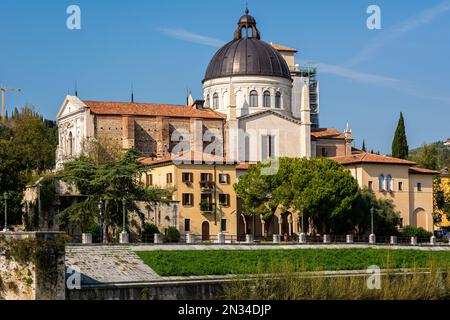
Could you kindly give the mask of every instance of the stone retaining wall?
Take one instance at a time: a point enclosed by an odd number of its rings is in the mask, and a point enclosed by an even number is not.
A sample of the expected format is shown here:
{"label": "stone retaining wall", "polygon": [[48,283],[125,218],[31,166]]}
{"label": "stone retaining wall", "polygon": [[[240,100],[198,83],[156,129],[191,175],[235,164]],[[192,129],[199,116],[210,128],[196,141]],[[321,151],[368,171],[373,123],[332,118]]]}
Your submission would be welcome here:
{"label": "stone retaining wall", "polygon": [[[65,234],[57,232],[0,232],[0,238],[2,238],[0,249],[0,300],[65,300],[65,251],[64,246],[54,246],[58,238]],[[38,262],[33,256],[28,256],[28,250],[22,250],[22,261],[18,261],[11,252],[11,247],[9,242],[15,241],[16,245],[21,241],[28,241],[24,249],[34,245],[39,247]]]}

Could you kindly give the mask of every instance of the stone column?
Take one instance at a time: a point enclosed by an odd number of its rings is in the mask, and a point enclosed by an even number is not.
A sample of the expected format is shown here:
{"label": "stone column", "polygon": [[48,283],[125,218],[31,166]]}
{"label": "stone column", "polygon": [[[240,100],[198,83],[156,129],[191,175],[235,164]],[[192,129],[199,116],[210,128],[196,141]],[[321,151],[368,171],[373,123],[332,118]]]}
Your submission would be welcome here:
{"label": "stone column", "polygon": [[119,236],[119,240],[120,244],[128,244],[129,242],[129,234],[125,231],[123,232],[121,232]]}
{"label": "stone column", "polygon": [[265,228],[265,222],[266,224],[265,220],[262,219],[262,215],[260,219],[261,223],[261,233],[262,237],[266,238],[264,237],[266,237]]}
{"label": "stone column", "polygon": [[292,236],[292,226],[293,222],[292,215],[289,215],[288,218],[288,231],[289,229],[288,234],[290,236]]}
{"label": "stone column", "polygon": [[163,242],[163,235],[159,233],[155,234],[154,235],[154,243],[157,244],[162,244]]}
{"label": "stone column", "polygon": [[391,236],[390,239],[390,244],[393,245],[397,245],[398,241],[397,236]]}
{"label": "stone column", "polygon": [[354,236],[352,235],[347,235],[346,238],[346,243],[349,244],[354,243]]}
{"label": "stone column", "polygon": [[411,245],[416,246],[418,244],[418,240],[417,237],[411,237]]}
{"label": "stone column", "polygon": [[218,238],[217,243],[220,244],[225,244],[225,234],[221,232],[221,233],[218,234]]}
{"label": "stone column", "polygon": [[88,245],[86,244],[92,244],[93,240],[92,242],[92,234],[88,233],[83,233],[82,236],[82,244]]}
{"label": "stone column", "polygon": [[273,235],[273,243],[278,244],[281,242],[281,236],[279,235]]}
{"label": "stone column", "polygon": [[430,239],[430,245],[435,246],[437,244],[437,240],[435,236],[432,236]]}
{"label": "stone column", "polygon": [[253,235],[251,234],[247,234],[246,237],[246,243],[248,244],[252,244],[254,241]]}
{"label": "stone column", "polygon": [[194,244],[196,240],[195,239],[195,235],[190,233],[189,233],[187,234],[186,235],[186,243],[189,244]]}
{"label": "stone column", "polygon": [[331,236],[329,235],[324,235],[323,238],[323,243],[328,244],[332,243],[331,242]]}
{"label": "stone column", "polygon": [[369,244],[373,245],[376,244],[376,236],[375,234],[371,234],[369,237]]}
{"label": "stone column", "polygon": [[299,236],[299,242],[300,244],[304,244],[307,243],[306,235],[305,233],[301,233]]}

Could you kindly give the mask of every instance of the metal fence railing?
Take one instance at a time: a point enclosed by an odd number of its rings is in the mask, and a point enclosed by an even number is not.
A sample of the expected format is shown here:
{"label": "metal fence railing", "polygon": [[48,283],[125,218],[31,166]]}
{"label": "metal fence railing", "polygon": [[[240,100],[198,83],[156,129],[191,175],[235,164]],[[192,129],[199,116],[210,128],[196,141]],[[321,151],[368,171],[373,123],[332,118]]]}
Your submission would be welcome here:
{"label": "metal fence railing", "polygon": [[[297,235],[289,236],[254,236],[249,237],[246,235],[221,235],[211,235],[207,236],[203,235],[189,235],[183,234],[177,239],[172,239],[163,235],[159,235],[159,243],[170,244],[219,244],[259,244],[263,245],[270,244],[279,244],[284,245],[291,244],[299,244],[299,239]],[[396,237],[396,242],[392,243],[391,236],[376,236],[375,244],[388,246],[394,244],[400,246],[429,246],[433,245],[442,246],[450,246],[449,240],[444,238],[440,239],[435,239],[435,244],[432,243],[430,238],[419,238],[413,243],[412,238],[402,237]],[[369,237],[365,235],[354,235],[349,243],[348,235],[330,235],[326,236],[327,242],[325,242],[325,236],[321,235],[314,236],[308,235],[304,244],[316,245],[321,244],[370,244]],[[155,235],[151,234],[142,235],[130,234],[129,238],[129,242],[133,244],[154,244],[157,240]],[[83,235],[69,235],[69,244],[81,244],[83,241]],[[92,244],[101,244],[99,235],[92,235]],[[109,237],[108,244],[115,244],[119,243],[119,237]]]}

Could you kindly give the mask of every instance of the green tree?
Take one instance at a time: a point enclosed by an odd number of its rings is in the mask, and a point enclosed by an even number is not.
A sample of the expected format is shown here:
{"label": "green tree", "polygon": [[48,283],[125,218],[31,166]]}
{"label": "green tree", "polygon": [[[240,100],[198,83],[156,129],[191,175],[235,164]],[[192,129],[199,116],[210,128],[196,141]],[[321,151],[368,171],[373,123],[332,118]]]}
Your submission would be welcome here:
{"label": "green tree", "polygon": [[351,219],[352,205],[358,195],[358,184],[351,174],[338,163],[328,159],[315,159],[309,160],[301,159],[280,158],[279,163],[279,171],[273,175],[263,175],[261,170],[265,168],[263,163],[251,167],[247,175],[241,177],[235,187],[236,191],[242,202],[243,215],[261,215],[264,220],[270,220],[277,209],[286,210],[294,210],[298,212],[303,208],[306,217],[311,219],[316,229],[320,232],[332,231],[339,222],[346,219]]}
{"label": "green tree", "polygon": [[364,189],[359,192],[357,200],[353,203],[353,217],[356,219],[353,222],[360,234],[367,234],[371,233],[371,217],[370,210],[374,208],[374,231],[376,235],[383,236],[390,236],[398,234],[398,227],[401,223],[400,213],[396,210],[394,205],[391,200],[378,199],[372,190]]}
{"label": "green tree", "polygon": [[20,172],[23,168],[20,161],[18,161],[18,155],[14,153],[15,151],[11,142],[11,141],[0,139],[0,225],[4,226],[4,198],[3,196],[6,191],[10,198],[8,201],[8,225],[12,225],[21,223],[22,215],[22,203],[23,193],[26,183],[26,176]]}
{"label": "green tree", "polygon": [[362,149],[360,149],[364,152],[367,152],[365,140],[363,140],[363,142]]}
{"label": "green tree", "polygon": [[45,170],[53,169],[55,162],[55,155],[57,140],[55,137],[55,128],[49,128],[44,120],[31,107],[26,107],[21,109],[19,113],[10,122],[12,133],[12,142],[14,147],[20,155],[20,160],[25,170],[29,175],[34,171],[41,172]]}
{"label": "green tree", "polygon": [[429,145],[425,144],[410,158],[420,167],[432,170],[437,170],[439,169],[438,162],[438,152],[436,144],[431,144]]}
{"label": "green tree", "polygon": [[407,139],[403,113],[400,113],[400,118],[398,124],[393,141],[392,146],[392,156],[396,158],[405,159],[407,159],[409,153],[409,149]]}
{"label": "green tree", "polygon": [[[3,193],[6,192],[11,196],[8,202],[8,225],[18,224],[22,222],[23,196],[23,192],[27,184],[33,179],[33,175],[53,168],[57,141],[57,131],[56,124],[51,121],[45,120],[31,107],[25,107],[19,110],[15,109],[5,126],[0,126],[0,202],[1,209],[4,206]],[[3,225],[3,214],[0,214],[0,221]]]}
{"label": "green tree", "polygon": [[66,164],[61,178],[68,183],[73,183],[81,194],[85,196],[84,200],[67,208],[60,213],[60,221],[76,223],[85,229],[98,219],[98,211],[96,208],[99,202],[103,200],[104,226],[104,240],[108,241],[108,226],[116,226],[121,224],[122,218],[122,202],[125,198],[128,212],[136,212],[144,220],[143,214],[134,201],[142,201],[148,203],[164,201],[171,195],[172,191],[155,188],[147,189],[140,182],[140,177],[150,169],[138,160],[142,155],[134,149],[129,149],[120,160],[112,161],[109,163],[96,165],[92,160],[84,158]]}

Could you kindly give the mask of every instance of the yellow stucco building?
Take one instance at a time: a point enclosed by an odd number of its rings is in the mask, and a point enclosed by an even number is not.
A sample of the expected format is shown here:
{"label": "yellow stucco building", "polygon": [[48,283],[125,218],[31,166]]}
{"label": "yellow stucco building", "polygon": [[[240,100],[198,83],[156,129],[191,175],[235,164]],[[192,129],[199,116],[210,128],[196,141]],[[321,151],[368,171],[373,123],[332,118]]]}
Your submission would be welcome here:
{"label": "yellow stucco building", "polygon": [[143,179],[148,187],[174,188],[171,201],[178,202],[177,227],[181,234],[194,234],[202,237],[202,240],[209,240],[210,236],[216,236],[220,233],[224,233],[228,237],[237,237],[237,199],[233,185],[236,180],[236,162],[226,163],[222,158],[204,155],[198,157],[186,158],[181,157],[158,160],[149,159],[142,159],[143,163],[149,165],[150,170]]}
{"label": "yellow stucco building", "polygon": [[362,188],[367,188],[373,191],[378,198],[392,200],[397,210],[401,212],[402,224],[404,226],[409,225],[415,227],[421,227],[429,231],[433,231],[433,178],[440,172],[415,167],[415,163],[410,161],[379,155],[361,152],[357,152],[351,156],[338,157],[332,158],[336,161],[340,163],[349,170]]}

